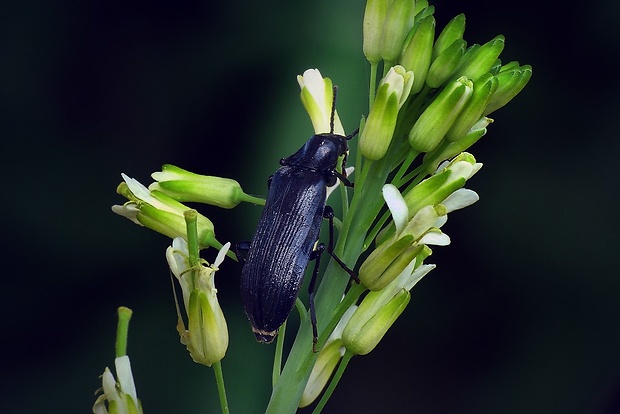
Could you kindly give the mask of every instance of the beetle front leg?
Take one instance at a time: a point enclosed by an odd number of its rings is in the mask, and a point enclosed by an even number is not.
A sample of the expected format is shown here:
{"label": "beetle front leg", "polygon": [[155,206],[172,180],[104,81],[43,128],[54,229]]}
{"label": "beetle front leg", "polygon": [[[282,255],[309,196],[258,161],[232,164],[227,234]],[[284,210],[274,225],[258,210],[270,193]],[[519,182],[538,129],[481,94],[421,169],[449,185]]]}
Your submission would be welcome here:
{"label": "beetle front leg", "polygon": [[329,241],[327,251],[341,267],[344,270],[359,284],[360,280],[353,270],[348,267],[343,261],[334,254],[334,225],[333,221],[334,217],[334,213],[333,208],[329,206],[325,206],[323,216],[324,218],[328,219],[329,225]]}

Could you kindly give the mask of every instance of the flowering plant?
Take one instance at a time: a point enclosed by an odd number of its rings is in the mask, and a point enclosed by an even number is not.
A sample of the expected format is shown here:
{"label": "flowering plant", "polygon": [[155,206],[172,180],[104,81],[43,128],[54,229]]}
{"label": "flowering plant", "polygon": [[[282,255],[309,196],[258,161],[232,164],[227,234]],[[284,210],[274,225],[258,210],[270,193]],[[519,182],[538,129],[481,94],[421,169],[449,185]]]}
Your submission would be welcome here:
{"label": "flowering plant", "polygon": [[[290,413],[322,396],[315,409],[317,413],[325,406],[351,358],[371,352],[410,302],[410,289],[436,266],[427,262],[434,246],[448,246],[452,240],[442,231],[449,213],[476,203],[479,195],[465,187],[482,166],[468,149],[485,135],[492,120],[489,115],[509,102],[525,87],[531,76],[531,67],[517,62],[502,63],[499,57],[506,43],[501,35],[480,46],[464,41],[465,16],[456,16],[435,36],[434,8],[424,0],[367,0],[363,24],[363,51],[370,65],[368,117],[362,119],[353,170],[348,169],[355,187],[331,186],[328,193],[339,187],[342,201],[342,216],[335,219],[338,237],[332,252],[341,260],[331,260],[315,292],[315,316],[299,299],[296,304],[302,318],[296,336],[282,369],[282,333],[279,337],[274,360],[273,390],[266,413]],[[184,325],[180,310],[178,330],[194,361],[215,368],[223,411],[228,413],[221,364],[228,344],[227,325],[217,300],[213,276],[230,252],[216,237],[213,222],[181,203],[198,202],[231,209],[241,202],[264,204],[262,199],[245,194],[236,180],[195,174],[168,164],[152,175],[155,181],[148,188],[126,176],[117,191],[129,201],[112,209],[139,224],[175,239],[167,255],[170,267],[181,287],[189,327]],[[333,83],[314,68],[298,76],[302,103],[307,110],[316,134],[328,133],[347,135],[336,110]],[[212,265],[203,264],[198,251],[211,247],[220,251]],[[316,353],[313,347],[313,317],[317,319]],[[354,269],[359,281],[352,279],[341,263]]]}

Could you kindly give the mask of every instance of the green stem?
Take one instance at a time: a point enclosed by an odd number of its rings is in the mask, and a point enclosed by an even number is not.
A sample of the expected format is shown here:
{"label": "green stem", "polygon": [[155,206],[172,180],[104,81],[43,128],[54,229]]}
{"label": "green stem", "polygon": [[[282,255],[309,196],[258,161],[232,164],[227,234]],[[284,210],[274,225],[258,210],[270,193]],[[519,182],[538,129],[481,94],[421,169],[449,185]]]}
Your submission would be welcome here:
{"label": "green stem", "polygon": [[126,307],[118,307],[118,319],[116,339],[115,348],[116,358],[126,355],[128,336],[128,330],[129,324],[132,314],[132,310]]}
{"label": "green stem", "polygon": [[286,326],[286,320],[279,329],[276,345],[276,350],[275,350],[273,367],[272,374],[272,386],[273,388],[279,379],[282,367],[282,360],[284,341]]}
{"label": "green stem", "polygon": [[369,112],[374,102],[375,95],[377,82],[376,80],[377,78],[377,71],[379,62],[375,62],[377,63],[371,63],[370,66],[370,72],[369,95]]}
{"label": "green stem", "polygon": [[221,408],[221,412],[224,414],[229,414],[229,408],[225,388],[222,368],[221,361],[217,361],[212,364],[216,380],[220,402]]}
{"label": "green stem", "polygon": [[192,209],[191,209],[184,212],[184,216],[186,223],[186,228],[188,248],[188,258],[191,271],[191,281],[192,285],[190,291],[194,289],[196,285],[196,280],[199,274],[194,270],[199,263],[199,246],[197,224],[197,211]]}
{"label": "green stem", "polygon": [[258,197],[243,193],[241,197],[241,201],[251,203],[256,205],[260,205],[264,206],[266,201],[263,197]]}
{"label": "green stem", "polygon": [[325,406],[327,402],[333,393],[334,390],[341,378],[348,364],[354,355],[354,354],[347,350],[344,355],[338,367],[338,368],[330,382],[328,387],[323,394],[322,398],[314,409],[313,414],[319,414]]}

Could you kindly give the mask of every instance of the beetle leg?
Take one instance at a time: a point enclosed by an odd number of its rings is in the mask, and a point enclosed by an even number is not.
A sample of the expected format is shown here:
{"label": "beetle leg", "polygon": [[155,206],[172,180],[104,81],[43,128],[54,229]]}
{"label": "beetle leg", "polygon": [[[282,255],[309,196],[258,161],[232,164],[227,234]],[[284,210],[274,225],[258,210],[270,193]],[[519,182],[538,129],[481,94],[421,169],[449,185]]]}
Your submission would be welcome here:
{"label": "beetle leg", "polygon": [[341,267],[344,270],[358,283],[361,283],[358,277],[353,270],[348,267],[343,261],[334,254],[334,226],[333,222],[334,214],[333,208],[329,206],[325,206],[323,216],[324,218],[328,219],[329,223],[329,243],[327,249],[327,251]]}
{"label": "beetle leg", "polygon": [[325,245],[323,243],[319,243],[311,254],[310,258],[315,260],[315,264],[309,284],[308,288],[309,298],[309,307],[311,322],[313,333],[313,344],[312,348],[315,353],[318,351],[316,348],[318,337],[317,321],[314,301],[315,289],[316,280],[318,275],[320,264],[321,255],[325,249]]}
{"label": "beetle leg", "polygon": [[343,174],[336,171],[333,171],[333,175],[340,179],[342,183],[346,186],[353,188],[354,187],[354,183],[353,183]]}
{"label": "beetle leg", "polygon": [[242,251],[245,255],[248,252],[250,247],[251,241],[241,241],[236,243],[234,252],[237,258],[238,262],[242,267],[245,263],[245,256],[241,254]]}

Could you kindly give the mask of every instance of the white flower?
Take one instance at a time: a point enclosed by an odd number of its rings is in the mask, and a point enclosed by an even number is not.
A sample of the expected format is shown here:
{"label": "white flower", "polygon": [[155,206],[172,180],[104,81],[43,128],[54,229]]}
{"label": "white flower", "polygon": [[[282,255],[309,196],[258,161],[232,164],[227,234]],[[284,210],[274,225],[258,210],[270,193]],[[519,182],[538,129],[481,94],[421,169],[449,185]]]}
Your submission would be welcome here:
{"label": "white flower", "polygon": [[112,412],[120,414],[137,414],[142,413],[142,408],[138,399],[135,385],[131,369],[129,357],[125,355],[115,359],[115,366],[118,379],[118,383],[109,369],[110,368],[106,368],[102,376],[102,382],[103,394],[98,397],[93,407],[93,413],[98,414],[109,414],[108,408],[113,407]]}
{"label": "white flower", "polygon": [[[301,99],[303,104],[311,119],[316,134],[333,132],[334,134],[345,135],[344,129],[338,116],[337,111],[333,108],[334,102],[332,81],[328,78],[323,78],[318,69],[307,69],[303,75],[298,75],[297,79],[301,90]],[[334,114],[334,127],[331,132],[331,121],[332,109]]]}

